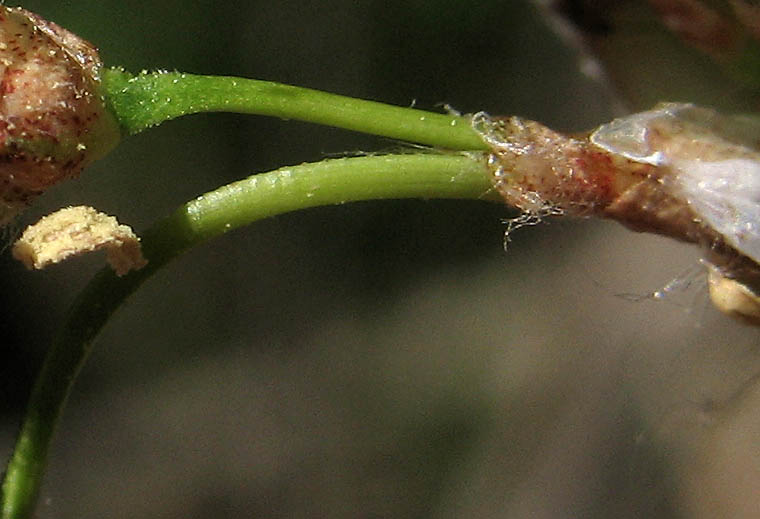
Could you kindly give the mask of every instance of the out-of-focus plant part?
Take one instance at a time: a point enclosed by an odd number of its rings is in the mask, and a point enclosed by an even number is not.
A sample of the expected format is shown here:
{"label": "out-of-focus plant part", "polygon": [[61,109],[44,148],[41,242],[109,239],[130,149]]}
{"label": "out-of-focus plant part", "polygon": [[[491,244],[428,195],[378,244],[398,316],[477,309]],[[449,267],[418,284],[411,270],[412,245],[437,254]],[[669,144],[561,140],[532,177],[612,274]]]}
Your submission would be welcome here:
{"label": "out-of-focus plant part", "polygon": [[112,114],[106,109],[100,85],[100,60],[93,46],[70,32],[21,8],[0,7],[0,161],[3,167],[0,173],[0,224],[6,223],[35,197],[54,184],[79,174],[83,168],[109,151],[119,141],[120,131]]}
{"label": "out-of-focus plant part", "polygon": [[735,0],[653,0],[645,1],[537,0],[562,34],[579,48],[587,62],[595,64],[584,68],[611,82],[629,108],[640,111],[664,100],[684,100],[733,112],[756,110],[760,101],[760,15],[758,7],[747,1]]}
{"label": "out-of-focus plant part", "polygon": [[760,325],[760,298],[743,283],[725,276],[717,267],[708,266],[708,285],[711,301],[722,312],[748,324]]}

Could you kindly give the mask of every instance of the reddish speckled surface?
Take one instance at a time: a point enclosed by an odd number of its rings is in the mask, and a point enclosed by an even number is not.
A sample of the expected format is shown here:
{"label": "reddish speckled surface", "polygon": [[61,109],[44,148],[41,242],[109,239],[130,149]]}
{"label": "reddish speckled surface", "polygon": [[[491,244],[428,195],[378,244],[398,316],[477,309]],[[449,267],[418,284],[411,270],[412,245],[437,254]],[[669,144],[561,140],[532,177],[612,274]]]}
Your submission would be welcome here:
{"label": "reddish speckled surface", "polygon": [[11,218],[33,198],[55,183],[78,175],[82,168],[100,155],[98,139],[110,141],[117,132],[97,90],[97,73],[100,63],[95,47],[62,28],[20,8],[3,7],[0,19],[0,148],[0,224]]}

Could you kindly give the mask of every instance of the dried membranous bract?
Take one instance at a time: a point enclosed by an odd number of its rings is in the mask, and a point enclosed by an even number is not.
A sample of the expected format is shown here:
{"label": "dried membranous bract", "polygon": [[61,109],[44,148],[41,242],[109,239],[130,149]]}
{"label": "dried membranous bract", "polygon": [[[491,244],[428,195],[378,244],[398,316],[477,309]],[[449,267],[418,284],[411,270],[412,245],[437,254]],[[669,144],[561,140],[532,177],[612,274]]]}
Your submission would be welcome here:
{"label": "dried membranous bract", "polygon": [[14,257],[22,262],[29,268],[39,269],[82,254],[98,250],[105,249],[107,261],[120,277],[130,271],[142,268],[147,262],[143,257],[139,240],[130,227],[120,224],[114,217],[101,213],[90,207],[84,206],[77,206],[62,209],[43,218],[35,224],[28,227],[14,244],[12,252]]}
{"label": "dried membranous bract", "polygon": [[95,48],[74,34],[23,9],[0,6],[0,225],[7,223],[35,197],[54,184],[77,175],[88,164],[107,153],[119,140],[119,129],[115,119],[106,107],[100,91],[99,71],[101,63]]}
{"label": "dried membranous bract", "polygon": [[574,138],[553,131],[540,124],[514,117],[502,119],[476,114],[472,123],[491,147],[490,164],[495,187],[508,203],[530,213],[558,213],[583,216],[591,215],[614,219],[634,230],[662,234],[702,246],[710,269],[710,292],[716,306],[723,311],[748,321],[760,321],[760,218],[760,122],[754,118],[722,115],[712,110],[688,104],[669,103],[603,125],[584,138]]}

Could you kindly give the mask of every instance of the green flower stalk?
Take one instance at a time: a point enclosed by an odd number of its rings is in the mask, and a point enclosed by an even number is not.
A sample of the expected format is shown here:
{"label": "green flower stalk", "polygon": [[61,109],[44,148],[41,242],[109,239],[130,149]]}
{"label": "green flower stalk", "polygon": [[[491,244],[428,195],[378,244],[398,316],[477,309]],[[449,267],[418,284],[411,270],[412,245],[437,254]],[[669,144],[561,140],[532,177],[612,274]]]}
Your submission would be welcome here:
{"label": "green flower stalk", "polygon": [[483,140],[472,128],[470,118],[452,114],[441,114],[353,98],[274,82],[231,77],[206,76],[172,72],[145,72],[133,75],[121,69],[110,69],[103,72],[103,81],[108,94],[108,101],[126,134],[133,134],[176,117],[202,112],[230,112],[272,116],[337,127],[435,147],[460,150],[488,150]]}
{"label": "green flower stalk", "polygon": [[101,271],[78,297],[61,332],[51,346],[34,387],[16,447],[6,473],[2,489],[2,519],[19,519],[28,517],[32,513],[45,468],[48,450],[55,426],[77,375],[91,352],[93,340],[117,308],[145,280],[179,254],[206,240],[261,219],[305,208],[356,201],[389,198],[464,198],[497,200],[499,195],[491,190],[484,153],[450,153],[377,156],[337,159],[289,167],[251,177],[207,193],[186,204],[142,234],[143,249],[148,262],[146,267],[119,279],[109,268]]}

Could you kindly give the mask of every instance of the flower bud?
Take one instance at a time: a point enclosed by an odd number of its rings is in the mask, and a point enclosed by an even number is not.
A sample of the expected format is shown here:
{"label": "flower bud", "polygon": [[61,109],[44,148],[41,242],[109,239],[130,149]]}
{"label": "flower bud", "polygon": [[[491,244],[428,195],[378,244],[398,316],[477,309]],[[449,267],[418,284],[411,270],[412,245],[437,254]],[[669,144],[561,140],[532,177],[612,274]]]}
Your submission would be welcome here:
{"label": "flower bud", "polygon": [[23,9],[0,6],[0,225],[7,223],[35,197],[53,184],[77,176],[84,167],[104,155],[116,145],[120,135],[118,123],[107,107],[100,89],[99,71],[101,64],[97,51],[91,44],[59,26]]}

